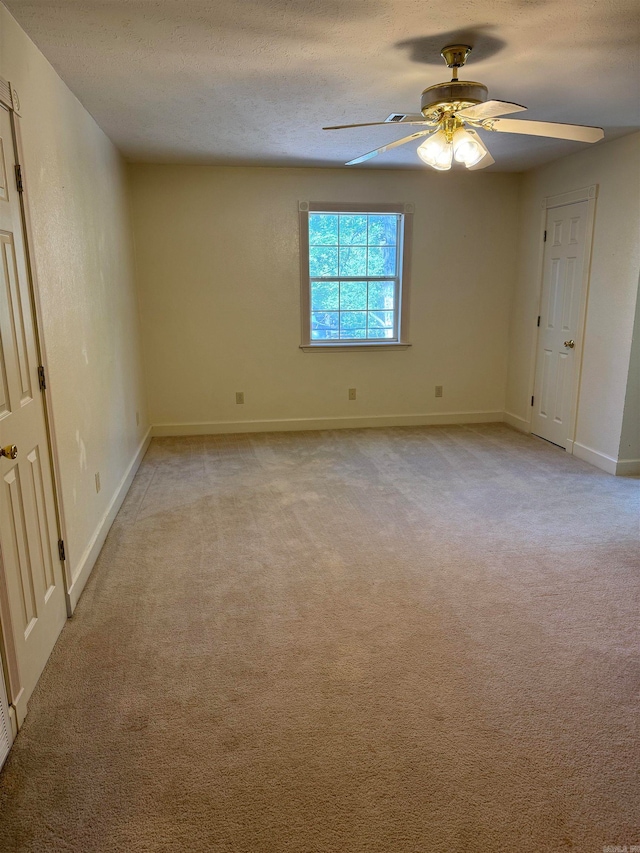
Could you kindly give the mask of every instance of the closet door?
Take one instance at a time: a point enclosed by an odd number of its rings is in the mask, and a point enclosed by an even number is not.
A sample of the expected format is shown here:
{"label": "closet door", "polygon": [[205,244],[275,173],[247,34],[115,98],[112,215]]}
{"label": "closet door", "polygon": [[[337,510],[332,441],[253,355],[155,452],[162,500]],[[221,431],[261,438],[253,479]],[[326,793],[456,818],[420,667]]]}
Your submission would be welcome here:
{"label": "closet door", "polygon": [[1,583],[6,587],[24,703],[28,701],[67,617],[61,557],[59,552],[55,502],[43,394],[41,387],[35,324],[24,239],[19,184],[16,178],[16,162],[10,112],[0,104],[0,517]]}

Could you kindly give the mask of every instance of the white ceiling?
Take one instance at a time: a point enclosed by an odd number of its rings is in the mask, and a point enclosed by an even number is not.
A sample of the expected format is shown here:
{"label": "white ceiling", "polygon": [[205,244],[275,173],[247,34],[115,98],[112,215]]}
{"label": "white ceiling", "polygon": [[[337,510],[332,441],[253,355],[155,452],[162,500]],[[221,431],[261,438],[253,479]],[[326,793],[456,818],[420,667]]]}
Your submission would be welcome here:
{"label": "white ceiling", "polygon": [[[419,112],[421,89],[451,77],[438,53],[444,45],[461,41],[474,47],[460,79],[478,80],[489,86],[489,97],[526,104],[530,111],[517,117],[603,126],[606,139],[640,128],[640,25],[638,0],[290,0],[4,0],[11,12],[125,156],[134,161],[311,166],[334,166],[410,132],[408,128],[388,127],[322,132],[322,125],[383,120],[392,112]],[[490,170],[521,170],[582,149],[583,144],[504,134],[484,134],[497,163]],[[415,142],[352,169],[424,167],[415,155]]]}

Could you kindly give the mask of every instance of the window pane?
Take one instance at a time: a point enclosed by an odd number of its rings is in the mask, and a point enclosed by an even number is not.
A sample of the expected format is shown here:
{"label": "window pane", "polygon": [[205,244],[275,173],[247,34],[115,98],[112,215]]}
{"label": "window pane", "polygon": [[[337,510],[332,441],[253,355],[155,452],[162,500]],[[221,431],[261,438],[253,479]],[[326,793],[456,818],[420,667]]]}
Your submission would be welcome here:
{"label": "window pane", "polygon": [[340,338],[343,339],[367,339],[366,329],[362,328],[360,329],[355,329],[347,331],[341,331]]}
{"label": "window pane", "polygon": [[329,339],[338,337],[339,323],[339,315],[337,311],[335,312],[315,312],[311,314],[311,330],[313,339]]}
{"label": "window pane", "polygon": [[311,337],[312,340],[330,340],[339,338],[339,330],[313,330],[312,328]]}
{"label": "window pane", "polygon": [[396,307],[394,303],[395,299],[395,285],[393,281],[384,281],[382,282],[370,282],[368,292],[368,306],[369,310],[393,309]]}
{"label": "window pane", "polygon": [[395,246],[397,242],[397,217],[395,214],[387,215],[380,214],[378,215],[370,215],[368,225],[368,246]]}
{"label": "window pane", "polygon": [[338,282],[321,282],[315,281],[311,283],[311,309],[313,312],[324,311],[337,311],[339,308],[339,286]]}
{"label": "window pane", "polygon": [[309,213],[309,246],[326,245],[338,246],[338,214],[327,214]]}
{"label": "window pane", "polygon": [[309,269],[311,277],[334,276],[338,276],[338,249],[333,247],[321,247],[309,247]]}
{"label": "window pane", "polygon": [[348,312],[340,312],[340,323],[341,337],[351,334],[354,330],[359,329],[366,331],[367,323],[366,316],[366,312],[362,311],[352,311]]}
{"label": "window pane", "polygon": [[369,339],[389,339],[393,338],[393,329],[380,329],[382,328],[375,329],[369,328],[369,333],[368,335]]}
{"label": "window pane", "polygon": [[366,264],[367,266],[367,249],[363,247],[361,248],[346,247],[340,246],[340,275],[349,276],[363,276],[367,275]]}
{"label": "window pane", "polygon": [[395,275],[396,271],[396,247],[373,247],[368,250],[368,265],[367,274],[375,276],[390,275]]}
{"label": "window pane", "polygon": [[386,312],[369,312],[369,329],[384,328],[393,328],[394,322],[394,311],[388,311]]}
{"label": "window pane", "polygon": [[339,216],[339,239],[340,245],[353,245],[366,246],[367,242],[367,214],[348,214]]}
{"label": "window pane", "polygon": [[367,281],[361,282],[340,282],[340,309],[344,311],[347,310],[363,310],[367,308]]}

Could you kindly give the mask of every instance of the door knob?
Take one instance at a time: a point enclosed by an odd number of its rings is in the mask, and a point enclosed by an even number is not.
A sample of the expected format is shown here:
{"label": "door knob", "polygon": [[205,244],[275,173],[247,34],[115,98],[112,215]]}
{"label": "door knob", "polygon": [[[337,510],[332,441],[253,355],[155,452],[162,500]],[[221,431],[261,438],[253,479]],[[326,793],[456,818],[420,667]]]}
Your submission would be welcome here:
{"label": "door knob", "polygon": [[15,445],[10,445],[0,448],[0,455],[13,460],[17,458],[18,452],[17,446]]}
{"label": "door knob", "polygon": [[574,348],[575,344],[574,340],[564,341],[564,347],[572,349]]}

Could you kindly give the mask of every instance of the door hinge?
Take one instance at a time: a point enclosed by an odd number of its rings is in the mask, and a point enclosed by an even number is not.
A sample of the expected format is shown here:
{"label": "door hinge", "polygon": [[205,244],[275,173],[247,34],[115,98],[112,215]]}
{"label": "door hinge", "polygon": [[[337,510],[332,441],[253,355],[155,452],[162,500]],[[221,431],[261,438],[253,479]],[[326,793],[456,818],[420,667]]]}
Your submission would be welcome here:
{"label": "door hinge", "polygon": [[64,541],[62,539],[58,541],[58,546],[59,558],[62,563],[66,560],[65,549]]}
{"label": "door hinge", "polygon": [[533,408],[534,402],[534,396],[532,396],[531,399],[531,405]]}
{"label": "door hinge", "polygon": [[40,365],[38,368],[39,387],[42,392],[46,389],[46,383],[44,366]]}
{"label": "door hinge", "polygon": [[544,233],[544,237],[543,241],[546,242],[547,240],[547,230],[545,230]]}
{"label": "door hinge", "polygon": [[15,167],[16,185],[18,193],[24,193],[24,187],[21,166],[18,164],[16,164]]}
{"label": "door hinge", "polygon": [[539,315],[537,318],[537,325],[539,328],[540,324],[541,316]]}

